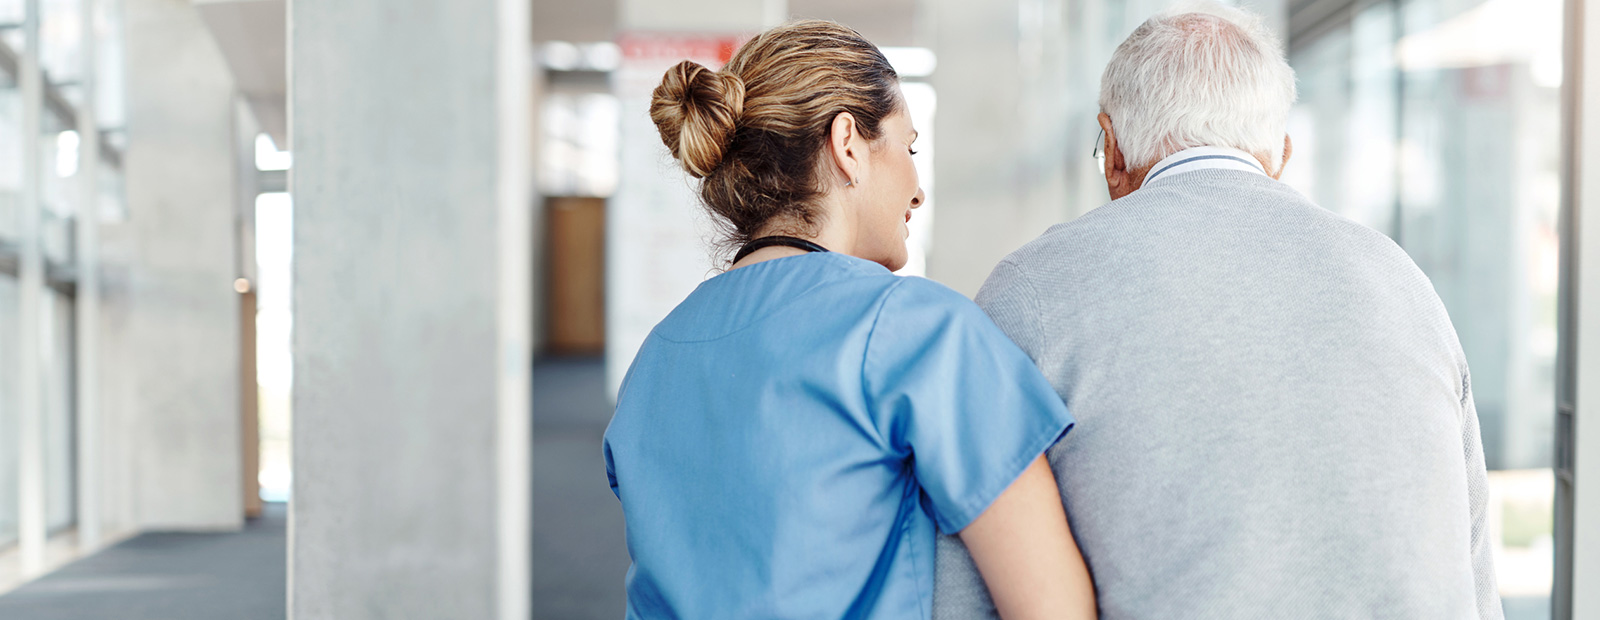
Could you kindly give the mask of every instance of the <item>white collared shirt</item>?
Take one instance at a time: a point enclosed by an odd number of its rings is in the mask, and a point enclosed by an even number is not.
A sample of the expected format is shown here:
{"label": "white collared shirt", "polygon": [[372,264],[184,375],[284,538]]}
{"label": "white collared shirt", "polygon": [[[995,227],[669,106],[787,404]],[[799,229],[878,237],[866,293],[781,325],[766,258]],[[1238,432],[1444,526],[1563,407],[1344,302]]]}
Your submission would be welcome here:
{"label": "white collared shirt", "polygon": [[1145,186],[1157,180],[1173,177],[1188,172],[1207,169],[1222,169],[1246,171],[1268,176],[1260,162],[1252,155],[1241,150],[1228,147],[1203,146],[1186,149],[1162,159],[1150,169],[1141,186]]}

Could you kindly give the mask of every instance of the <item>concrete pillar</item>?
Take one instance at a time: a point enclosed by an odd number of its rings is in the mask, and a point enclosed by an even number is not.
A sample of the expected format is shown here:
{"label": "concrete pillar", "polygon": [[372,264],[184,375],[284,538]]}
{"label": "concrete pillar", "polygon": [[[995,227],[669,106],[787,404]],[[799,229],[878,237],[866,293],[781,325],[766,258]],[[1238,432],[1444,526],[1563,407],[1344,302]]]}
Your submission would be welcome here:
{"label": "concrete pillar", "polygon": [[[80,551],[90,552],[101,547],[105,522],[102,475],[102,422],[100,413],[99,334],[100,305],[99,248],[100,154],[99,125],[94,105],[78,108],[77,132],[80,137],[76,217],[74,225],[77,281],[74,305],[76,333],[74,339],[76,432],[78,542]],[[97,101],[98,86],[95,19],[98,14],[100,0],[81,0],[80,29],[88,35],[81,38],[83,65],[80,81],[84,101]]]}
{"label": "concrete pillar", "polygon": [[529,157],[530,20],[527,0],[353,0],[339,3],[291,0],[289,11],[291,186],[295,208],[293,493],[291,509],[289,608],[292,619],[529,617],[530,296]]}
{"label": "concrete pillar", "polygon": [[134,529],[231,529],[241,526],[237,295],[233,290],[235,252],[232,117],[233,84],[220,54],[189,3],[166,0],[125,0],[128,146],[124,166],[128,219],[100,227],[102,260],[107,278],[102,301],[101,408],[111,430],[104,437],[120,446],[106,449],[127,458],[104,464],[106,492],[126,489]]}
{"label": "concrete pillar", "polygon": [[39,61],[40,43],[40,0],[29,0],[25,3],[24,48],[17,81],[23,96],[21,127],[23,186],[18,231],[20,245],[19,270],[19,368],[18,372],[20,416],[18,428],[18,543],[22,576],[29,579],[45,570],[46,516],[47,489],[44,448],[46,442],[42,360],[44,331],[42,323],[45,265],[40,241],[43,173],[39,162],[43,86]]}
{"label": "concrete pillar", "polygon": [[1563,115],[1562,295],[1558,360],[1555,537],[1556,556],[1552,616],[1559,620],[1600,617],[1600,532],[1600,224],[1600,161],[1600,9],[1581,0],[1567,0],[1565,16],[1565,69]]}
{"label": "concrete pillar", "polygon": [[693,188],[693,181],[665,148],[649,115],[650,93],[659,84],[666,69],[687,58],[717,70],[742,39],[786,20],[787,4],[784,0],[689,0],[667,3],[651,0],[622,0],[618,10],[624,61],[612,80],[622,115],[619,137],[620,179],[618,189],[608,203],[606,242],[606,346],[607,386],[613,398],[639,347],[651,329],[718,267],[706,244],[715,234]]}

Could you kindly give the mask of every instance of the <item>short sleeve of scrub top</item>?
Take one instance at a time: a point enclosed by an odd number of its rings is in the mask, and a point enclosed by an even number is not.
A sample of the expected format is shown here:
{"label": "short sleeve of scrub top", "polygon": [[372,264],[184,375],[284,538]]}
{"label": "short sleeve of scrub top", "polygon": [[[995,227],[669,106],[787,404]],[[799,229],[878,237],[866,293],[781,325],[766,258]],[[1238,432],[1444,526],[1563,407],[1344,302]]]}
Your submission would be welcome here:
{"label": "short sleeve of scrub top", "polygon": [[863,383],[884,437],[911,460],[925,507],[944,533],[957,533],[983,512],[1038,457],[1072,428],[1073,420],[1057,394],[1028,358],[977,306],[951,289],[925,279],[907,278],[886,296],[869,339],[863,364]]}

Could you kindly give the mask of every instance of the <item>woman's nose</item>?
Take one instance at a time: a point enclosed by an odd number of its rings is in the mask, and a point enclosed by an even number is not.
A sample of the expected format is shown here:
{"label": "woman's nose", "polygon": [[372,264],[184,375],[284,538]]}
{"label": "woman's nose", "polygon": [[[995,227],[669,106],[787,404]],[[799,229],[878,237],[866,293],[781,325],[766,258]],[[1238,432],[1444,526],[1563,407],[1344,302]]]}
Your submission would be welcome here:
{"label": "woman's nose", "polygon": [[911,207],[914,209],[920,207],[925,200],[925,193],[920,187],[914,196],[911,202]]}

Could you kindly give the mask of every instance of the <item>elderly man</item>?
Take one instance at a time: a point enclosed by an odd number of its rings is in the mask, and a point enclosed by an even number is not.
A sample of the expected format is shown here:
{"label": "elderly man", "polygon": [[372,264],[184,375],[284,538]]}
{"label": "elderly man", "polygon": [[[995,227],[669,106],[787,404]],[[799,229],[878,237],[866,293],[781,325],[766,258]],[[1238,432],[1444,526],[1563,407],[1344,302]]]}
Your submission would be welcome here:
{"label": "elderly man", "polygon": [[[1277,180],[1291,152],[1285,122],[1297,92],[1279,43],[1256,17],[1209,1],[1159,15],[1145,22],[1117,49],[1103,76],[1099,122],[1104,132],[1104,172],[1113,201],[1070,223],[1057,225],[1000,263],[977,300],[1038,364],[1080,423],[1050,454],[1073,531],[1092,572],[1103,618],[1501,618],[1486,521],[1487,482],[1468,369],[1451,322],[1430,283],[1401,249],[1384,236],[1322,209]],[[942,538],[939,550],[934,617],[963,619],[993,615],[981,582],[957,539]]]}

